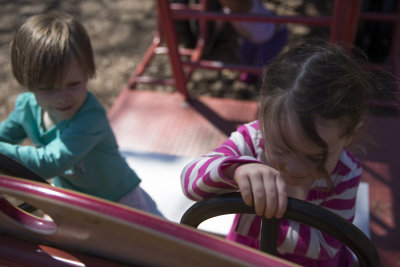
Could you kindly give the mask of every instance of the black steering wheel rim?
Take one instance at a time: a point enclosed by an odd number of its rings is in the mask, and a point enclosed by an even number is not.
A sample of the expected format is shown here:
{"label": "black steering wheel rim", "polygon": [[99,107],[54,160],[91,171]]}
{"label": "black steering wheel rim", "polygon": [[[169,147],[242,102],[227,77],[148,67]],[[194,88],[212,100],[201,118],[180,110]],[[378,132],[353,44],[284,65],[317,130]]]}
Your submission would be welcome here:
{"label": "black steering wheel rim", "polygon": [[28,168],[17,161],[0,153],[0,173],[13,176],[22,178],[38,182],[40,182],[48,184],[46,180],[35,173]]}
{"label": "black steering wheel rim", "polygon": [[[340,241],[353,251],[357,258],[361,266],[380,266],[380,261],[378,252],[368,237],[355,226],[340,216],[326,209],[307,202],[292,198],[288,198],[288,203],[286,211],[282,218],[292,220],[318,229],[330,235]],[[254,207],[247,206],[243,201],[240,193],[232,193],[202,200],[196,203],[186,211],[181,220],[181,223],[189,226],[196,227],[202,222],[210,218],[227,214],[255,214]],[[262,228],[260,250],[272,254],[276,254],[277,238],[280,219],[267,219],[262,216]],[[267,235],[269,239],[262,238]]]}
{"label": "black steering wheel rim", "polygon": [[[49,184],[46,180],[35,173],[28,168],[17,161],[0,153],[0,174],[3,174],[17,177],[30,180],[47,184]],[[29,204],[24,202],[24,203],[20,204],[19,207],[20,208],[28,212],[32,212],[36,210],[36,208]]]}

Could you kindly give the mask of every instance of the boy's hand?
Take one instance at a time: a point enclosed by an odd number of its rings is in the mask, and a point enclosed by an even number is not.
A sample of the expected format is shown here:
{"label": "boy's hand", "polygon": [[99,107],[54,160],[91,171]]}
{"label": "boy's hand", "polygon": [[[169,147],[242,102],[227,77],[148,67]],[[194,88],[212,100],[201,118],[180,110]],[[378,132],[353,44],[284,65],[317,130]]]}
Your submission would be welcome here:
{"label": "boy's hand", "polygon": [[246,205],[255,206],[256,214],[260,216],[264,215],[267,219],[272,217],[281,218],[286,210],[287,204],[287,199],[286,184],[278,171],[266,165],[255,163],[246,164],[240,165],[235,169],[233,177],[239,187],[243,199]]}

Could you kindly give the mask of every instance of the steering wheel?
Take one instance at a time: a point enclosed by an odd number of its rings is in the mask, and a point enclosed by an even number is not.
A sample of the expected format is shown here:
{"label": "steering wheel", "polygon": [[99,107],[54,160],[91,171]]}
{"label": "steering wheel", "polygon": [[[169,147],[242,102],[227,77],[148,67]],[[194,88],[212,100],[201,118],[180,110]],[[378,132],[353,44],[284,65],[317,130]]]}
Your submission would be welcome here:
{"label": "steering wheel", "polygon": [[0,154],[0,173],[13,176],[27,179],[31,180],[48,184],[46,180],[35,173],[20,163],[2,154]]}
{"label": "steering wheel", "polygon": [[[0,174],[3,174],[17,177],[35,181],[38,182],[49,184],[46,180],[35,173],[20,163],[0,153]],[[19,209],[20,208],[28,212],[32,212],[36,210],[36,208],[27,203],[23,203],[19,205]]]}
{"label": "steering wheel", "polygon": [[[361,266],[369,266],[373,267],[380,266],[379,254],[369,238],[355,226],[340,216],[328,210],[308,202],[289,197],[286,211],[282,218],[292,220],[313,227],[330,235],[340,241],[350,249],[356,256]],[[187,225],[197,228],[200,223],[210,218],[227,214],[255,214],[254,207],[247,206],[243,201],[240,193],[230,193],[211,198],[204,199],[192,205],[182,216],[181,223]],[[262,221],[261,231],[260,250],[276,256],[278,231],[280,219],[273,218],[269,220],[263,216]]]}

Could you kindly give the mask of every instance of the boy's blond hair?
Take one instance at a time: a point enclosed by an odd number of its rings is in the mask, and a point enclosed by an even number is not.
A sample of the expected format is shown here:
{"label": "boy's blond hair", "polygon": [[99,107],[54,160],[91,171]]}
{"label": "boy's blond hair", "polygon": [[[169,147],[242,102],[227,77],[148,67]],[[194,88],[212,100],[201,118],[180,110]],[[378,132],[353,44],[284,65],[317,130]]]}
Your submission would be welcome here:
{"label": "boy's blond hair", "polygon": [[95,72],[95,67],[93,53],[90,39],[84,27],[76,20],[71,16],[65,13],[55,12],[51,13],[35,15],[27,19],[17,32],[11,44],[11,61],[13,73],[18,82],[30,91],[51,89],[60,85],[62,81],[66,67],[70,62],[72,57],[75,56],[83,70],[86,74],[88,79],[94,76]]}

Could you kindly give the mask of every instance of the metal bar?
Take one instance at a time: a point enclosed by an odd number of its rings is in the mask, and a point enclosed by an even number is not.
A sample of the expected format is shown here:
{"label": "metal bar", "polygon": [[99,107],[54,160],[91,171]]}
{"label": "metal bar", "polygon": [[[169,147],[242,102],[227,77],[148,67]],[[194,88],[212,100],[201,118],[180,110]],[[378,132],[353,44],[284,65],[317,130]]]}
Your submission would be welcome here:
{"label": "metal bar", "polygon": [[399,14],[393,13],[389,13],[371,12],[362,12],[360,15],[360,19],[364,20],[379,21],[395,22],[396,21],[399,19]]}
{"label": "metal bar", "polygon": [[[193,49],[184,48],[182,47],[183,48],[178,48],[179,52],[180,55],[185,56],[191,56],[193,52]],[[154,51],[155,54],[167,54],[169,50],[168,49],[167,47],[161,46],[159,47],[157,47]]]}
{"label": "metal bar", "polygon": [[158,32],[157,32],[151,44],[145,53],[144,57],[143,58],[139,63],[130,79],[129,78],[128,87],[132,90],[138,81],[138,78],[144,71],[153,57],[155,52],[155,49],[159,46],[161,42],[161,38]]}
{"label": "metal bar", "polygon": [[330,35],[329,40],[332,42],[336,42],[334,41],[340,40],[340,34],[341,36],[340,29],[342,29],[341,21],[340,17],[342,13],[342,3],[337,0],[335,0],[334,9],[333,11],[332,18],[330,21]]}
{"label": "metal bar", "polygon": [[348,46],[348,48],[350,52],[351,48],[355,41],[355,37],[356,35],[359,18],[361,7],[361,0],[353,0],[349,4],[347,0],[347,12],[345,12],[345,16],[346,18],[344,26],[342,40],[344,44]]}
{"label": "metal bar", "polygon": [[162,20],[161,26],[169,52],[168,53],[174,76],[175,84],[177,90],[184,95],[185,99],[189,99],[189,95],[187,91],[186,83],[186,79],[184,75],[181,61],[180,56],[178,49],[178,42],[174,23],[171,15],[171,11],[169,5],[169,1],[161,0],[157,0],[158,10],[158,14],[161,22]]}
{"label": "metal bar", "polygon": [[[195,49],[194,49],[190,60],[194,62],[199,60],[201,57],[203,53],[206,41],[208,36],[208,32],[207,21],[200,19],[198,24],[199,26],[199,32],[197,41]],[[206,0],[201,0],[201,4],[202,8],[201,12],[205,12],[208,8],[208,1]]]}
{"label": "metal bar", "polygon": [[184,10],[182,11],[193,10],[204,11],[204,6],[203,8],[204,3],[203,2],[196,4],[197,3],[190,4],[190,7],[188,4],[178,3],[170,3],[170,6],[171,10]]}
{"label": "metal bar", "polygon": [[285,23],[301,23],[313,25],[318,26],[324,26],[329,27],[331,24],[331,16],[317,16],[313,17],[309,16],[274,16],[256,15],[234,14],[225,14],[218,12],[202,12],[190,10],[174,10],[172,14],[174,20],[198,19],[215,21],[216,20],[228,22],[237,21],[262,22]]}
{"label": "metal bar", "polygon": [[174,86],[175,83],[173,78],[158,78],[151,76],[140,76],[135,78],[137,83],[155,84],[167,85]]}
{"label": "metal bar", "polygon": [[274,255],[276,255],[277,249],[278,238],[280,219],[273,218],[269,219],[267,219],[263,216],[262,215],[261,235],[260,246],[260,250],[267,253]]}
{"label": "metal bar", "polygon": [[248,65],[236,64],[230,64],[219,61],[200,60],[196,62],[183,62],[182,64],[191,68],[198,68],[213,69],[218,70],[222,69],[226,69],[238,71],[245,71],[251,73],[258,74],[262,74],[263,70],[262,68]]}

